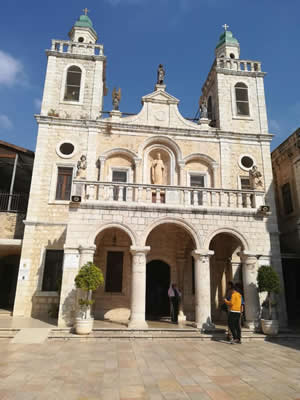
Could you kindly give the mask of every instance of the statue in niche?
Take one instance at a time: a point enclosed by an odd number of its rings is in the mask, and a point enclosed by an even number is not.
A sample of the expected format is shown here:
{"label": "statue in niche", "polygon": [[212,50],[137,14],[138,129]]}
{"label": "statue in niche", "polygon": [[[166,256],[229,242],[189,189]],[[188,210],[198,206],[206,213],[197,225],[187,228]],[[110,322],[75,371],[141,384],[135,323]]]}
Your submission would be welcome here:
{"label": "statue in niche", "polygon": [[157,72],[157,84],[162,85],[164,84],[165,72],[164,68],[162,64],[159,64],[159,66]]}
{"label": "statue in niche", "polygon": [[77,164],[77,169],[76,178],[83,179],[87,178],[86,177],[86,171],[87,165],[86,156],[84,155],[83,154],[80,158],[80,159]]}
{"label": "statue in niche", "polygon": [[164,173],[165,167],[162,159],[161,158],[161,154],[159,153],[157,153],[157,158],[155,159],[153,159],[151,166],[151,174],[152,182],[153,184],[162,185],[163,183]]}
{"label": "statue in niche", "polygon": [[262,175],[260,171],[258,169],[256,165],[253,165],[249,172],[250,176],[252,179],[254,183],[254,188],[257,189],[263,188],[263,184]]}
{"label": "statue in niche", "polygon": [[115,110],[119,110],[119,105],[121,98],[121,88],[118,89],[118,92],[114,87],[112,94],[112,99],[113,109]]}

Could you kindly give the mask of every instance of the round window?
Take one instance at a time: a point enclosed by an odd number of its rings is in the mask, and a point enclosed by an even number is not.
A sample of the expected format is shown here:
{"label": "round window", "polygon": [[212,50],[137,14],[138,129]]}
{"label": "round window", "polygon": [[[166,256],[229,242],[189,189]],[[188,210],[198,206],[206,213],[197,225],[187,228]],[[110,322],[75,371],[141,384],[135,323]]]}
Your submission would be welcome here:
{"label": "round window", "polygon": [[78,42],[82,43],[83,41],[84,43],[84,38],[83,37],[79,37],[78,40]]}
{"label": "round window", "polygon": [[251,169],[252,168],[254,164],[254,160],[249,156],[243,156],[241,159],[241,164],[243,167],[247,169]]}
{"label": "round window", "polygon": [[69,155],[73,153],[74,151],[74,145],[71,143],[64,143],[60,145],[59,150],[63,155]]}
{"label": "round window", "polygon": [[231,59],[235,59],[235,55],[232,53],[230,53],[230,57]]}

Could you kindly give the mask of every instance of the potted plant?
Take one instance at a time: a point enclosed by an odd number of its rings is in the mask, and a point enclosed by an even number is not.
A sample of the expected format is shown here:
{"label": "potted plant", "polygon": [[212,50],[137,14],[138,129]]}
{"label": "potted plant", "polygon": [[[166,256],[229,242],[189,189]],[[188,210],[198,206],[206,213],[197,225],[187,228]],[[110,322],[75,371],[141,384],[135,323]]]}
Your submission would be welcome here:
{"label": "potted plant", "polygon": [[279,329],[279,325],[278,320],[274,318],[272,307],[276,305],[275,297],[280,291],[280,281],[278,273],[270,266],[261,266],[258,271],[257,279],[258,287],[258,292],[267,292],[267,296],[262,306],[267,308],[266,312],[267,318],[261,320],[263,333],[269,335],[276,335]]}
{"label": "potted plant", "polygon": [[99,286],[103,285],[104,281],[103,275],[101,270],[96,265],[91,262],[88,262],[84,265],[83,265],[75,278],[75,282],[76,288],[86,292],[86,296],[79,299],[80,312],[80,316],[76,317],[75,329],[77,334],[88,334],[92,331],[94,319],[91,316],[91,307],[94,302],[92,299],[92,292],[96,290]]}

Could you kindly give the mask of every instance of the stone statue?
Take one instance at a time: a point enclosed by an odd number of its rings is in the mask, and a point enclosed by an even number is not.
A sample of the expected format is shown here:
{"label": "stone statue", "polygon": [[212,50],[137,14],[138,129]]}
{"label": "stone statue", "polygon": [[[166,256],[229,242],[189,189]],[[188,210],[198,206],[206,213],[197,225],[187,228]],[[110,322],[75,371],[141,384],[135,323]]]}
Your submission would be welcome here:
{"label": "stone statue", "polygon": [[118,92],[114,87],[112,94],[112,99],[113,109],[115,110],[119,110],[119,105],[121,98],[121,88],[118,89]]}
{"label": "stone statue", "polygon": [[164,170],[165,169],[163,161],[161,158],[161,154],[159,153],[157,153],[157,158],[155,159],[153,159],[151,166],[151,173],[152,183],[154,184],[161,185],[163,184]]}
{"label": "stone statue", "polygon": [[258,169],[256,165],[252,165],[254,166],[249,170],[249,174],[252,179],[254,183],[254,187],[255,189],[259,188],[263,188],[263,184],[262,175],[260,171]]}
{"label": "stone statue", "polygon": [[208,118],[207,103],[206,99],[202,94],[199,100],[200,116],[200,118],[204,118],[206,119]]}
{"label": "stone statue", "polygon": [[76,178],[85,179],[86,177],[86,171],[87,165],[86,156],[84,155],[83,154],[80,158],[80,159],[77,164],[77,169]]}
{"label": "stone statue", "polygon": [[157,72],[157,84],[162,85],[164,84],[165,72],[165,71],[162,64],[159,64],[159,66]]}
{"label": "stone statue", "polygon": [[207,107],[206,102],[203,102],[200,104],[201,118],[203,118],[207,119],[208,117]]}

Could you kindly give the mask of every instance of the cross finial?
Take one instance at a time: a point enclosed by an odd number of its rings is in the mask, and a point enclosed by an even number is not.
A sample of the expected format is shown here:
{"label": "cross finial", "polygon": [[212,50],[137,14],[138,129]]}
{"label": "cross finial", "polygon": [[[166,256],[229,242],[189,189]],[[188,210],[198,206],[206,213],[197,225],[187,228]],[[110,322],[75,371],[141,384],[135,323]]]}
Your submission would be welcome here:
{"label": "cross finial", "polygon": [[222,25],[223,29],[224,27],[225,33],[229,27],[230,26],[225,23],[226,24]]}
{"label": "cross finial", "polygon": [[90,10],[89,10],[86,8],[82,10],[85,14],[86,16]]}

